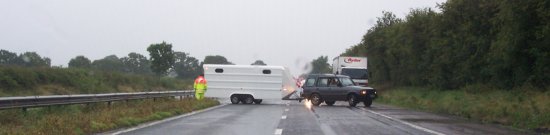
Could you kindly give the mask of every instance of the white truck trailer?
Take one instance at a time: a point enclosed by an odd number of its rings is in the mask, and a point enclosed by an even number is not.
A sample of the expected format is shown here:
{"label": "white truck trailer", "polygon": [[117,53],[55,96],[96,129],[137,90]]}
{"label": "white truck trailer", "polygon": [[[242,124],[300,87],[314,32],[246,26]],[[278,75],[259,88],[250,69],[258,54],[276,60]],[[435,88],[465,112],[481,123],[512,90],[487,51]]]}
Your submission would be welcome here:
{"label": "white truck trailer", "polygon": [[232,104],[237,104],[240,102],[247,104],[255,103],[260,104],[263,99],[279,99],[288,100],[299,99],[300,90],[296,85],[295,81],[290,74],[288,69],[286,67],[278,66],[239,65],[224,65],[207,64],[203,65],[205,78],[207,81],[207,90],[204,97],[225,98],[229,98]]}
{"label": "white truck trailer", "polygon": [[355,85],[367,86],[368,84],[368,76],[367,61],[367,57],[350,57],[338,56],[333,59],[332,70],[333,68],[333,74],[337,74],[350,76],[350,78],[357,84]]}

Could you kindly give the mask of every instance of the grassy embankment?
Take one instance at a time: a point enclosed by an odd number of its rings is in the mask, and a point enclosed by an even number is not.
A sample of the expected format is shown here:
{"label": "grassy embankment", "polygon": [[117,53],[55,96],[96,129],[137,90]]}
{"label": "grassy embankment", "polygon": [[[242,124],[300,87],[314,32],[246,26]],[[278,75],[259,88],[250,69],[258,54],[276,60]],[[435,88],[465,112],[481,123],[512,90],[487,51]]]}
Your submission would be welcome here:
{"label": "grassy embankment", "polygon": [[469,119],[478,120],[487,123],[496,123],[511,126],[516,128],[532,130],[550,129],[550,91],[542,92],[537,91],[532,88],[528,87],[519,88],[511,90],[499,90],[484,86],[468,86],[458,90],[441,90],[424,88],[410,87],[394,88],[380,91],[380,97],[377,102],[415,109],[461,116]]}
{"label": "grassy embankment", "polygon": [[207,99],[199,101],[192,99],[180,100],[169,98],[154,100],[150,99],[144,100],[135,100],[127,102],[116,102],[109,106],[105,103],[98,103],[87,105],[75,105],[38,108],[29,109],[25,114],[20,109],[6,110],[0,110],[0,134],[57,134],[61,135],[70,134],[86,134],[97,133],[123,127],[135,126],[137,124],[149,121],[158,120],[172,116],[217,105],[220,103],[215,100]]}
{"label": "grassy embankment", "polygon": [[21,67],[12,67],[0,66],[0,96],[13,96],[36,95],[76,94],[89,94],[102,93],[125,92],[153,91],[190,89],[192,81],[190,80],[183,80],[165,77],[161,78],[150,75],[146,75],[130,74],[115,72],[102,71],[86,69],[62,68],[43,68]]}

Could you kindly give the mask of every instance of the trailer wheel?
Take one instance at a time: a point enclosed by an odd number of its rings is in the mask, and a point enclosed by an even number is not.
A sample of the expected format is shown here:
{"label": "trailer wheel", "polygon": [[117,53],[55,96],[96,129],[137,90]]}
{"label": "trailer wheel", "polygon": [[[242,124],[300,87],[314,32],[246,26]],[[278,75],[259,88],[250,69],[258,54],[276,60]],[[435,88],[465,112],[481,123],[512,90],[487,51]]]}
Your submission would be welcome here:
{"label": "trailer wheel", "polygon": [[254,98],[250,95],[246,95],[245,97],[244,95],[243,103],[246,104],[252,104],[254,102]]}
{"label": "trailer wheel", "polygon": [[235,95],[231,95],[233,96],[230,96],[231,103],[234,104],[238,104],[240,101],[239,97]]}
{"label": "trailer wheel", "polygon": [[263,99],[255,99],[254,102],[256,104],[261,104],[262,100]]}

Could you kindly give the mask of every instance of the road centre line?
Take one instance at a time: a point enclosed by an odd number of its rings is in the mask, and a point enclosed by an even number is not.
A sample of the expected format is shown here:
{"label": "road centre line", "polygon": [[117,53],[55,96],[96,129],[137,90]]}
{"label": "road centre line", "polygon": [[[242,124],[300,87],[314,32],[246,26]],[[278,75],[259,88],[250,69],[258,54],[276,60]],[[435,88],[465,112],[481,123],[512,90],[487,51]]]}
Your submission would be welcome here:
{"label": "road centre line", "polygon": [[280,118],[282,119],[286,119],[287,117],[288,116],[284,115]]}

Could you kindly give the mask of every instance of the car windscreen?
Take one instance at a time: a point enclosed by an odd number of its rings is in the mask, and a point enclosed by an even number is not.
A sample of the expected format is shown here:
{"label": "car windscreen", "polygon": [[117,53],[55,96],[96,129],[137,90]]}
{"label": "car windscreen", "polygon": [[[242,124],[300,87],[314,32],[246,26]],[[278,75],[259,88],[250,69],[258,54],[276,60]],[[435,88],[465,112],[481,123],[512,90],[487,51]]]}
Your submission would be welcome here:
{"label": "car windscreen", "polygon": [[352,69],[344,68],[341,73],[342,75],[346,75],[352,78],[353,79],[368,79],[368,74],[367,69]]}
{"label": "car windscreen", "polygon": [[354,83],[350,78],[346,77],[340,77],[339,79],[343,87],[344,86],[353,86],[354,84]]}

